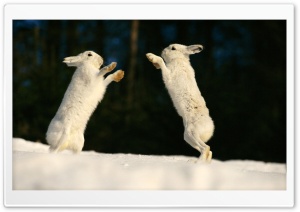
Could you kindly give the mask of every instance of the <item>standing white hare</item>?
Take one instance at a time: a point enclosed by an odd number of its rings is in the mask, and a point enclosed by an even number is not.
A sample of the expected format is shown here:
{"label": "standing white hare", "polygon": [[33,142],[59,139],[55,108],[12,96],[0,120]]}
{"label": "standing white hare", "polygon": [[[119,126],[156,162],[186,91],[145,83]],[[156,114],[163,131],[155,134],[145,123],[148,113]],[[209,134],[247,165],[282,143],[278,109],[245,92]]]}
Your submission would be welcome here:
{"label": "standing white hare", "polygon": [[88,121],[98,104],[102,100],[106,90],[106,87],[113,81],[118,82],[123,78],[124,74],[123,70],[119,70],[114,73],[109,75],[104,79],[105,74],[113,70],[116,66],[116,62],[113,62],[109,65],[104,67],[99,70],[103,63],[103,58],[99,55],[92,51],[86,51],[78,55],[65,58],[63,62],[70,66],[75,66],[77,68],[73,75],[72,79],[65,93],[61,104],[56,114],[50,123],[46,135],[46,139],[49,145],[51,151],[58,152],[67,149],[71,150],[76,153],[78,153],[82,150],[84,143],[84,132]]}
{"label": "standing white hare", "polygon": [[178,113],[183,119],[185,129],[184,136],[185,141],[201,153],[200,160],[210,162],[212,157],[212,153],[209,146],[205,144],[212,136],[214,132],[214,124],[209,114],[209,111],[196,83],[194,70],[190,63],[189,55],[201,52],[203,49],[203,45],[196,45],[186,46],[178,44],[171,44],[161,52],[162,58],[151,53],[146,54],[149,61],[152,62],[155,67],[162,70],[162,74],[163,80]]}

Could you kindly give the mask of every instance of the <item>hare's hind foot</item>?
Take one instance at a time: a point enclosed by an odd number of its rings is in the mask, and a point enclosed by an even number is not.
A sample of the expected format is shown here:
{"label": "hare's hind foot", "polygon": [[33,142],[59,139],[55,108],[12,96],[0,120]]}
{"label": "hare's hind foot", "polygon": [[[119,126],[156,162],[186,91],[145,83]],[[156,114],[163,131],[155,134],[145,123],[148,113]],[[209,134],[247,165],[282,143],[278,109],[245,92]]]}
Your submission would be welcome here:
{"label": "hare's hind foot", "polygon": [[212,151],[210,151],[210,147],[208,146],[209,147],[205,149],[201,154],[200,159],[199,157],[199,162],[205,162],[210,163],[212,159]]}
{"label": "hare's hind foot", "polygon": [[114,74],[114,78],[113,79],[115,82],[119,82],[124,76],[124,71],[120,70],[119,70],[115,73]]}

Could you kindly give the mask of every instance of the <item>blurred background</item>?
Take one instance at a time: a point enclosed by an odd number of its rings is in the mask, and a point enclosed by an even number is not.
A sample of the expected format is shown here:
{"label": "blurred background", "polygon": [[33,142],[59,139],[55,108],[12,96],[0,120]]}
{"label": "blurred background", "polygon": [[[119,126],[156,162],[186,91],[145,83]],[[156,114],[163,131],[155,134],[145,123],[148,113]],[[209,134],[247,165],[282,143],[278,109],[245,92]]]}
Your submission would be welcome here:
{"label": "blurred background", "polygon": [[186,45],[201,44],[206,48],[203,52],[191,56],[191,63],[195,71],[196,80],[215,124],[215,134],[208,143],[213,153],[213,158],[221,160],[240,159],[259,160],[269,162],[286,162],[286,21],[280,20],[73,20],[14,20],[13,25],[13,136],[36,142],[46,143],[45,136],[49,124],[58,109],[75,69],[62,63],[64,57],[77,55],[86,50],[94,51],[102,56],[106,65],[113,61],[118,63],[117,68],[125,71],[125,78],[118,83],[110,84],[103,99],[91,117],[85,132],[85,142],[83,150],[92,150],[105,153],[130,153],[135,154],[199,156],[199,152],[186,143],[183,138],[184,129],[182,119],[176,112],[162,80],[161,71],[156,69],[147,59],[145,54],[149,52],[159,55],[163,49],[173,42]]}

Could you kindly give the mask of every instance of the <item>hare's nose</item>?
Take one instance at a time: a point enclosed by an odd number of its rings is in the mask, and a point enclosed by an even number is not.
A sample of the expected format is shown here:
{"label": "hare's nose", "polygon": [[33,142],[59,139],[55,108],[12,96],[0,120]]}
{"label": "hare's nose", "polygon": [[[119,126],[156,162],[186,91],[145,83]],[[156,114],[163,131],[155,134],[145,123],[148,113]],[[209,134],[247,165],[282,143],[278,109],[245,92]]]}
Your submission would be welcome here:
{"label": "hare's nose", "polygon": [[201,51],[204,50],[204,46],[199,46],[199,50]]}

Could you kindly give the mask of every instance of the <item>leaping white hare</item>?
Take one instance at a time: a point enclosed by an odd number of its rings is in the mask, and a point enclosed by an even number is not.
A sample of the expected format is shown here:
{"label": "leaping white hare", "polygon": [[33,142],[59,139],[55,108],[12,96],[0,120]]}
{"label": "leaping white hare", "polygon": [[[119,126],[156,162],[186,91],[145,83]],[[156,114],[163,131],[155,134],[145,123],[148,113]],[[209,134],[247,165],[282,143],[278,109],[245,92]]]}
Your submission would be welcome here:
{"label": "leaping white hare", "polygon": [[211,118],[205,101],[201,94],[196,82],[194,70],[190,64],[189,55],[201,52],[203,49],[203,45],[192,45],[188,46],[177,44],[171,44],[162,51],[162,58],[151,53],[147,53],[146,55],[149,61],[152,62],[155,67],[162,70],[162,74],[163,80],[178,113],[183,119],[185,129],[184,136],[184,140],[201,153],[200,160],[210,162],[212,157],[212,153],[209,146],[205,144],[212,136],[214,132],[214,124]]}
{"label": "leaping white hare", "polygon": [[116,62],[113,62],[109,65],[104,67],[99,70],[103,63],[103,58],[99,55],[92,51],[86,51],[78,55],[65,58],[63,62],[70,66],[75,66],[77,68],[73,75],[72,79],[65,93],[60,106],[56,114],[50,123],[46,135],[46,139],[49,145],[51,151],[58,152],[67,149],[71,150],[75,153],[79,153],[82,149],[84,144],[84,132],[88,121],[98,104],[102,100],[106,90],[106,87],[113,81],[118,82],[123,78],[124,74],[123,70],[119,70],[114,73],[109,75],[104,79],[105,74],[113,70],[116,66]]}

